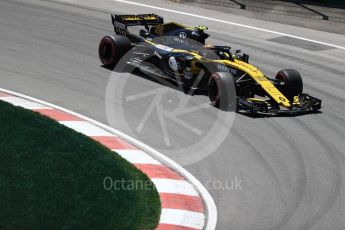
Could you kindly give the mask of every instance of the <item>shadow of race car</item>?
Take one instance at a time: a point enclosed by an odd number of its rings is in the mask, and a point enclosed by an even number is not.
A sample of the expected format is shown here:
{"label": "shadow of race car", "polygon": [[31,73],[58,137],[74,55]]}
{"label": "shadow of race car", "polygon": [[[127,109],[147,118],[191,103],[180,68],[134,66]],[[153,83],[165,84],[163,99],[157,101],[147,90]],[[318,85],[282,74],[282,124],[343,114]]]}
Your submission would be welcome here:
{"label": "shadow of race car", "polygon": [[[304,93],[301,75],[295,69],[285,69],[278,72],[274,78],[269,78],[256,67],[249,63],[249,55],[243,53],[239,50],[232,51],[230,46],[223,46],[205,45],[205,41],[210,36],[206,32],[207,26],[188,27],[175,22],[165,23],[162,17],[154,14],[126,15],[118,15],[112,14],[111,17],[114,28],[116,34],[103,37],[99,45],[99,55],[102,65],[108,68],[113,68],[119,61],[125,57],[125,63],[147,74],[162,78],[167,78],[183,86],[207,91],[210,100],[213,105],[223,110],[227,110],[235,104],[237,112],[268,114],[299,114],[317,112],[321,107],[321,100]],[[132,33],[127,29],[132,26],[143,26],[138,35]]]}

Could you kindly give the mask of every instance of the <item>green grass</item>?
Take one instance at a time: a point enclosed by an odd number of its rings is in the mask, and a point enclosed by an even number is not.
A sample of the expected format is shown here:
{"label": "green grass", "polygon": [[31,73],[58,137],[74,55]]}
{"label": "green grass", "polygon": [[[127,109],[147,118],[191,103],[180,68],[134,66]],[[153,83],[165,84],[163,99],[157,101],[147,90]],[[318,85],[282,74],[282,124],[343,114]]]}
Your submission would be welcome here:
{"label": "green grass", "polygon": [[[161,208],[158,194],[148,177],[132,166],[118,155],[85,136],[71,130],[48,118],[27,110],[0,101],[0,225],[0,229],[33,229],[37,230],[72,229],[101,229],[116,230],[120,229],[139,230],[154,229],[158,222]],[[103,185],[104,177],[110,177],[114,180],[139,181],[150,184],[149,189],[139,188],[131,190],[117,189],[106,190]]]}

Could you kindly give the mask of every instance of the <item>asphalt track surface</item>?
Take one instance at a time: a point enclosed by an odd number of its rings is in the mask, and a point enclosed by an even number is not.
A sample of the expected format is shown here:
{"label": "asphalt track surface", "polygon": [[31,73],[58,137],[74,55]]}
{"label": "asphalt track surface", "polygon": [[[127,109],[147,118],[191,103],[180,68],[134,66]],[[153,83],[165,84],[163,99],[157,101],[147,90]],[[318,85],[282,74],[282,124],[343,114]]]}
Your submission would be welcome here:
{"label": "asphalt track surface", "polygon": [[[345,153],[345,73],[344,50],[298,41],[293,42],[286,38],[219,24],[212,22],[206,22],[213,36],[211,42],[220,44],[230,40],[232,46],[251,54],[251,61],[272,77],[280,69],[292,67],[300,71],[304,79],[305,91],[323,99],[322,113],[295,117],[254,118],[243,115],[236,115],[232,128],[223,141],[209,156],[185,167],[204,184],[208,184],[209,190],[217,205],[218,211],[218,229],[222,230],[235,229],[252,230],[283,229],[319,230],[330,229],[345,229],[345,189],[344,185]],[[42,99],[85,115],[104,123],[108,123],[105,106],[105,94],[111,71],[100,67],[97,52],[98,43],[101,37],[112,32],[108,14],[101,11],[38,1],[11,1],[0,1],[0,83],[1,87]],[[148,119],[139,139],[163,152],[166,147],[168,157],[175,158],[169,151],[194,144],[196,139],[191,131],[174,125],[167,125],[171,146],[167,147],[166,142],[162,141],[162,133],[157,119]],[[146,108],[145,103],[129,104],[119,102],[113,106],[126,112],[127,122],[138,123]],[[198,130],[208,130],[214,109],[208,108],[190,116]],[[128,95],[133,95],[146,88],[158,87],[156,82],[133,75],[131,79],[137,87],[126,87]],[[133,12],[138,9],[130,9],[123,5],[115,3],[114,12],[119,13]],[[170,13],[164,13],[171,20],[187,20],[183,16]],[[201,23],[199,19],[189,18],[188,25],[197,25]],[[126,130],[127,126],[119,124],[119,130],[131,134],[134,130]],[[231,188],[231,181],[240,180],[240,186]],[[196,100],[207,101],[205,96],[195,96]],[[218,184],[225,185],[228,183],[228,189],[219,189]],[[163,105],[172,101],[168,99],[162,101]],[[219,183],[212,187],[209,181]]]}

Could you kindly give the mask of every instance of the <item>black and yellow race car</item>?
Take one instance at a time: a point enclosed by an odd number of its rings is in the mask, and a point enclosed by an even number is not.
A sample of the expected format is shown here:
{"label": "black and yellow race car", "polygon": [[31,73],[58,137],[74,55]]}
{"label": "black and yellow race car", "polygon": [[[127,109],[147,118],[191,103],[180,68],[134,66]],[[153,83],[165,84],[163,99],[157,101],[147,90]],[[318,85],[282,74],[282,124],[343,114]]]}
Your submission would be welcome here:
{"label": "black and yellow race car", "polygon": [[[321,100],[304,93],[302,79],[299,73],[293,69],[285,69],[278,72],[274,78],[269,78],[256,67],[249,63],[249,56],[238,50],[233,52],[229,46],[223,46],[205,45],[206,39],[210,36],[206,32],[207,26],[188,27],[174,22],[164,23],[163,17],[153,14],[129,15],[118,15],[112,14],[111,17],[116,35],[105,36],[99,43],[99,56],[102,63],[105,67],[114,67],[125,56],[125,63],[145,73],[172,80],[186,87],[192,87],[206,91],[213,105],[227,111],[235,102],[237,111],[266,114],[297,114],[315,112],[321,108]],[[128,26],[144,26],[137,36],[128,30]]]}

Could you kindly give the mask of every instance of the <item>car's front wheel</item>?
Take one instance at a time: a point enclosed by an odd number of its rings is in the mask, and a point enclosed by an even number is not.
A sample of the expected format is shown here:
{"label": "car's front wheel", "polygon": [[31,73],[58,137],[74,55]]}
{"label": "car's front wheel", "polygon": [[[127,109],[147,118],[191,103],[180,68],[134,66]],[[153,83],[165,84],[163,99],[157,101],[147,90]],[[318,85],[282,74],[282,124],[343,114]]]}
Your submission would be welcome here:
{"label": "car's front wheel", "polygon": [[282,83],[280,84],[282,85],[278,86],[279,90],[292,102],[293,102],[295,96],[298,96],[302,94],[303,90],[303,83],[302,78],[298,71],[297,71],[293,69],[284,69],[279,71],[276,75],[276,80],[277,80]]}
{"label": "car's front wheel", "polygon": [[214,106],[222,110],[227,111],[231,110],[235,105],[236,99],[235,86],[234,88],[233,78],[231,74],[226,72],[217,72],[212,74],[209,80],[208,85],[208,95],[211,102]]}

